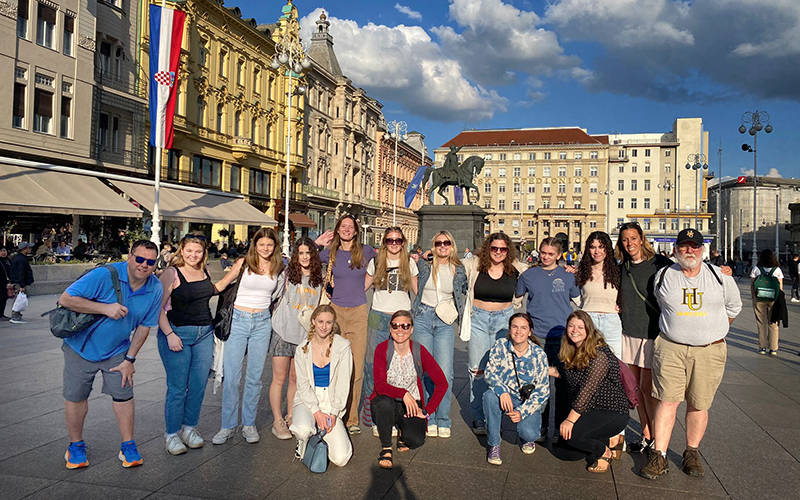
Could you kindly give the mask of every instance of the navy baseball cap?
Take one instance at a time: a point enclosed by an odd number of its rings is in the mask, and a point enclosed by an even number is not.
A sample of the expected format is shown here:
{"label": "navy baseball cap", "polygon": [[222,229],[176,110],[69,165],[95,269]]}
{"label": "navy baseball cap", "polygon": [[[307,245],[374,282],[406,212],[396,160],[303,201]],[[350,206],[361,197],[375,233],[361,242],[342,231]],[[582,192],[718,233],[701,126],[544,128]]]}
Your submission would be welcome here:
{"label": "navy baseball cap", "polygon": [[676,245],[680,245],[684,243],[691,242],[695,243],[696,245],[701,246],[704,244],[702,232],[692,228],[681,230],[681,232],[678,235],[676,241]]}

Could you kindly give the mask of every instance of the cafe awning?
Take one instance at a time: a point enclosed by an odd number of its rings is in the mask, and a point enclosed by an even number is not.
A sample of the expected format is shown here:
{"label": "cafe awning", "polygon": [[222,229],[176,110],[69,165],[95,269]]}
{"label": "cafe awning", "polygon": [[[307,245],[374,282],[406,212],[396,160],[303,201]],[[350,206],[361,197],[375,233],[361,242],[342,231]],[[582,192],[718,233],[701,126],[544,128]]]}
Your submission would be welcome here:
{"label": "cafe awning", "polygon": [[143,214],[140,210],[111,189],[98,178],[90,174],[86,175],[43,168],[36,168],[0,163],[0,211],[10,211],[15,212],[124,217],[139,218]]}
{"label": "cafe awning", "polygon": [[[228,224],[241,224],[263,226],[277,226],[276,221],[248,203],[239,195],[217,191],[213,191],[167,184],[162,184],[160,189],[159,208],[162,219],[177,221]],[[153,211],[154,189],[153,181],[141,182],[134,182],[115,180],[111,179],[111,183],[143,207]]]}
{"label": "cafe awning", "polygon": [[314,228],[318,226],[312,219],[305,215],[300,213],[289,213],[289,220],[293,223],[295,227],[300,228]]}

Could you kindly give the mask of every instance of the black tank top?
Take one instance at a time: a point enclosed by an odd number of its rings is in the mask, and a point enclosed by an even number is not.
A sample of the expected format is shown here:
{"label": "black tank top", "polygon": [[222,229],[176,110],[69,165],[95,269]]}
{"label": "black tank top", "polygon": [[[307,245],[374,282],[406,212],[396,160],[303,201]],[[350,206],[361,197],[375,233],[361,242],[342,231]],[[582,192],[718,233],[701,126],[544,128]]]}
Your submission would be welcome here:
{"label": "black tank top", "polygon": [[512,277],[504,273],[497,281],[486,273],[482,272],[479,274],[474,287],[474,299],[481,300],[487,302],[502,303],[511,302],[514,296],[517,278],[516,273]]}
{"label": "black tank top", "polygon": [[215,294],[216,290],[207,271],[204,270],[206,279],[195,282],[187,282],[181,272],[176,268],[176,272],[180,282],[180,286],[174,289],[171,294],[171,310],[167,312],[168,319],[174,326],[204,326],[211,325],[213,320],[209,305],[209,299]]}

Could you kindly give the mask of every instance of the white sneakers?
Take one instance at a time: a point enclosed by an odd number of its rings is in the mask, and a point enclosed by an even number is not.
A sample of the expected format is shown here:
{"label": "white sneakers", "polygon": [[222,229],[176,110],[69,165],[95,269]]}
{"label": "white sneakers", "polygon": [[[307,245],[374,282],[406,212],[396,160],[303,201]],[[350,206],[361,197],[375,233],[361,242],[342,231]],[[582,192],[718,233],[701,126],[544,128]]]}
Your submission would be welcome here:
{"label": "white sneakers", "polygon": [[184,427],[178,434],[181,440],[188,448],[195,449],[201,448],[204,444],[204,440],[199,434],[194,427]]}
{"label": "white sneakers", "polygon": [[[372,425],[372,432],[374,437],[379,437],[379,432],[376,425]],[[397,428],[393,426],[392,429],[392,434],[393,438],[398,436],[398,432]]]}
{"label": "white sneakers", "polygon": [[435,424],[430,424],[432,425],[428,425],[426,435],[428,437],[438,437],[438,426]]}
{"label": "white sneakers", "polygon": [[247,443],[253,444],[259,442],[260,436],[255,426],[242,426],[242,435],[245,439]]}
{"label": "white sneakers", "polygon": [[290,440],[293,436],[289,430],[286,422],[282,419],[281,419],[274,422],[272,426],[272,434],[277,438],[281,440]]}
{"label": "white sneakers", "polygon": [[224,443],[235,434],[236,428],[229,428],[231,429],[222,428],[212,439],[212,443],[216,445],[220,445]]}
{"label": "white sneakers", "polygon": [[171,434],[166,437],[166,450],[169,454],[174,455],[179,455],[187,452],[187,448],[178,435],[179,434]]}
{"label": "white sneakers", "polygon": [[446,439],[451,437],[451,429],[446,427],[438,427],[438,437],[441,438]]}

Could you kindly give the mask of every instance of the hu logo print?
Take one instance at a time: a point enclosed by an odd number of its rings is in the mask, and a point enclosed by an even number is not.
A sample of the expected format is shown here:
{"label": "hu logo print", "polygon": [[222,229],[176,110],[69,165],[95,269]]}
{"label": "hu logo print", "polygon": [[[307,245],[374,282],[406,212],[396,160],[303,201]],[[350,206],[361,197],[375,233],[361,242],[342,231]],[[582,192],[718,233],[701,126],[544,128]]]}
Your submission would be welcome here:
{"label": "hu logo print", "polygon": [[686,305],[690,310],[694,311],[698,311],[702,309],[703,301],[703,296],[704,292],[698,292],[696,288],[683,288],[683,298],[682,305]]}

